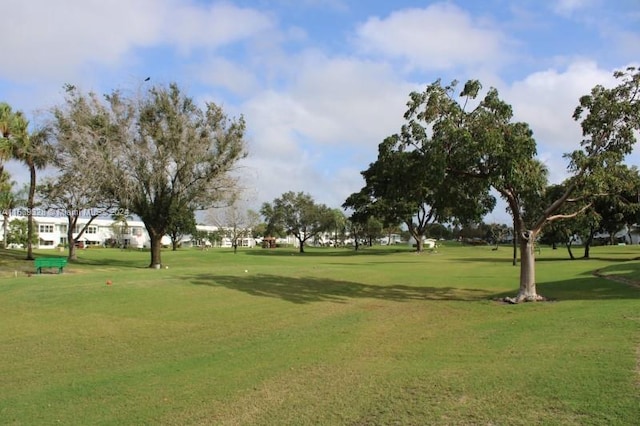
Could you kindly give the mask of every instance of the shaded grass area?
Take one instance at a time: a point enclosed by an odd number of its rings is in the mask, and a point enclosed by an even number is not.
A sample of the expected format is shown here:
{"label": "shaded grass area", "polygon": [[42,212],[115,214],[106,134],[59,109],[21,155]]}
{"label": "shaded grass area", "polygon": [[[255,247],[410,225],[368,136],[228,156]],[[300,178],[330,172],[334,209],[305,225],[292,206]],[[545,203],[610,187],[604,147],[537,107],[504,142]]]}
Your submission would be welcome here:
{"label": "shaded grass area", "polygon": [[509,251],[450,246],[435,254],[417,255],[404,250],[367,249],[355,256],[340,249],[310,249],[302,256],[292,250],[196,251],[162,252],[166,270],[147,270],[148,252],[91,249],[80,253],[81,261],[69,266],[69,274],[0,278],[0,378],[0,418],[3,424],[312,424],[633,424],[639,415],[637,352],[640,335],[640,289],[592,276],[593,269],[625,274],[636,270],[634,248],[615,251],[616,247],[599,249],[591,261],[564,261],[562,253],[543,250],[537,270],[540,292],[557,302],[511,306],[491,302],[492,297],[516,292],[518,271],[508,263]]}

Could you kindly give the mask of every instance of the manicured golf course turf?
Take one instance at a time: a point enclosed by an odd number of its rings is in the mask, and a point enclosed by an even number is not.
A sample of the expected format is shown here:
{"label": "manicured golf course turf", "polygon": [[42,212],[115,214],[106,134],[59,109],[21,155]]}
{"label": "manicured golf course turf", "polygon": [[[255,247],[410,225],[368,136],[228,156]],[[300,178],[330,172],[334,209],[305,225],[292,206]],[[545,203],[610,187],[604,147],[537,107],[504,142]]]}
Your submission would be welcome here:
{"label": "manicured golf course turf", "polygon": [[[511,265],[510,248],[468,247],[448,242],[436,253],[414,254],[407,246],[366,248],[357,253],[350,249],[310,248],[302,255],[291,249],[227,249],[163,251],[163,269],[148,269],[149,253],[95,248],[79,252],[80,262],[66,266],[65,273],[32,274],[33,262],[22,261],[23,251],[2,251],[0,257],[0,424],[7,425],[190,425],[415,425],[432,424],[535,425],[636,424],[640,418],[640,287],[594,276],[594,270],[640,282],[640,246],[594,247],[591,260],[569,260],[566,251],[543,248],[537,262],[538,291],[554,301],[517,305],[502,304],[492,299],[517,293],[519,269]],[[57,256],[64,253],[40,251],[37,255]]]}

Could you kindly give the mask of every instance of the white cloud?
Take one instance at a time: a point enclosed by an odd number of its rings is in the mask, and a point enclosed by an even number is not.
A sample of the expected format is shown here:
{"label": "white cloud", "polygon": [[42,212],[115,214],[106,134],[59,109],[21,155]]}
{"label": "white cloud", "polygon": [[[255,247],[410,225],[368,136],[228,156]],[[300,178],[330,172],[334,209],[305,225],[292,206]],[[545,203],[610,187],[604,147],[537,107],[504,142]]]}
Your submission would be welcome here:
{"label": "white cloud", "polygon": [[534,136],[543,149],[548,149],[558,153],[567,152],[578,148],[582,137],[579,123],[573,120],[572,116],[581,96],[588,94],[595,85],[600,84],[607,86],[614,82],[612,70],[604,70],[599,68],[595,62],[573,62],[565,71],[561,72],[554,69],[532,73],[522,80],[516,82],[503,93],[504,99],[511,103],[517,120],[528,122],[534,132]]}
{"label": "white cloud", "polygon": [[435,3],[423,9],[407,9],[394,12],[385,19],[371,18],[357,29],[358,38],[356,43],[364,53],[376,53],[405,60],[412,67],[427,70],[441,70],[463,65],[497,62],[503,56],[506,47],[504,36],[495,29],[495,24],[491,26],[472,18],[469,13],[450,3]]}
{"label": "white cloud", "polygon": [[256,123],[262,135],[264,130],[284,123],[290,131],[321,144],[337,144],[350,143],[375,147],[384,137],[399,130],[407,99],[412,86],[399,80],[386,65],[372,62],[348,58],[331,58],[315,53],[310,53],[297,60],[290,60],[290,68],[295,69],[296,77],[292,83],[280,91],[270,91],[253,98],[246,106],[247,115],[264,121]]}
{"label": "white cloud", "polygon": [[341,144],[345,142],[376,147],[387,135],[399,131],[409,94],[413,87],[401,81],[395,76],[390,68],[383,64],[346,58],[328,58],[320,56],[303,59],[301,72],[290,92],[304,111],[294,123],[298,132],[323,144]]}
{"label": "white cloud", "polygon": [[338,208],[349,194],[360,189],[362,180],[359,172],[375,159],[378,144],[387,136],[400,130],[409,92],[416,88],[397,79],[386,65],[348,58],[330,58],[314,52],[308,53],[297,59],[291,57],[290,66],[298,75],[288,86],[278,90],[267,90],[254,96],[241,108],[246,115],[250,140],[251,155],[245,164],[255,172],[255,183],[261,200],[272,200],[286,190],[309,192],[317,201]]}
{"label": "white cloud", "polygon": [[584,9],[592,5],[595,2],[592,0],[557,0],[554,4],[552,8],[554,12],[560,15],[565,16],[570,15],[575,12],[579,10]]}
{"label": "white cloud", "polygon": [[3,4],[3,15],[12,19],[5,19],[0,29],[0,48],[3,53],[3,65],[1,73],[6,76],[15,77],[46,75],[50,76],[64,74],[90,61],[106,64],[112,64],[120,58],[134,45],[145,45],[151,43],[160,30],[160,21],[154,13],[156,9],[154,0],[142,0],[134,2],[120,1],[107,2],[101,1],[69,1],[63,2],[10,0]]}
{"label": "white cloud", "polygon": [[0,29],[0,49],[3,55],[3,65],[0,71],[0,77],[16,79],[28,76],[53,79],[81,73],[84,65],[99,64],[109,67],[127,65],[124,60],[135,60],[128,56],[134,48],[164,45],[175,46],[186,52],[193,48],[204,47],[214,48],[244,39],[272,27],[271,18],[254,10],[240,8],[227,3],[207,5],[176,0],[109,0],[72,0],[60,1],[38,0],[9,0],[3,3],[3,17],[12,17],[4,20]]}
{"label": "white cloud", "polygon": [[199,81],[205,84],[218,87],[222,87],[231,92],[242,95],[248,95],[257,89],[258,83],[257,79],[251,70],[247,69],[244,65],[234,62],[222,57],[214,57],[203,63],[198,63],[189,67],[190,71],[194,74]]}
{"label": "white cloud", "polygon": [[207,47],[212,48],[249,38],[274,26],[269,17],[255,10],[237,7],[228,3],[214,3],[207,7],[197,4],[182,6],[183,2],[176,1],[173,8],[166,10],[167,14],[163,18],[163,40],[169,44],[174,44],[187,51],[196,47]]}

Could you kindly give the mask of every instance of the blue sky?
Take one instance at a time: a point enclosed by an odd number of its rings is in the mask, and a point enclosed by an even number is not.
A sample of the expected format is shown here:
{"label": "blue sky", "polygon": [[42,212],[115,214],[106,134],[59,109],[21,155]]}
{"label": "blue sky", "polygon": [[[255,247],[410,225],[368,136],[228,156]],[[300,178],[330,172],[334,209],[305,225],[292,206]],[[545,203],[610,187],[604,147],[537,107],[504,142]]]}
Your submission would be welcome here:
{"label": "blue sky", "polygon": [[[612,85],[612,71],[640,63],[640,2],[636,0],[485,0],[481,1],[283,0],[224,1],[194,0],[4,0],[0,38],[0,98],[36,121],[45,109],[62,101],[62,85],[69,82],[83,89],[104,93],[117,89],[134,92],[150,83],[161,84],[176,82],[201,104],[212,101],[223,106],[230,116],[244,115],[248,126],[249,157],[243,162],[241,171],[248,197],[256,207],[290,190],[308,192],[319,202],[338,208],[349,194],[362,188],[361,172],[376,158],[378,143],[400,129],[408,94],[440,78],[445,82],[479,78],[485,87],[496,87],[504,99],[513,105],[516,119],[530,123],[537,141],[539,157],[548,165],[554,182],[565,178],[563,154],[579,146],[580,127],[570,118],[579,98],[597,84]],[[486,220],[509,222],[502,205]],[[24,180],[26,175],[17,164],[9,166],[16,180]],[[635,153],[628,163],[638,165]]]}

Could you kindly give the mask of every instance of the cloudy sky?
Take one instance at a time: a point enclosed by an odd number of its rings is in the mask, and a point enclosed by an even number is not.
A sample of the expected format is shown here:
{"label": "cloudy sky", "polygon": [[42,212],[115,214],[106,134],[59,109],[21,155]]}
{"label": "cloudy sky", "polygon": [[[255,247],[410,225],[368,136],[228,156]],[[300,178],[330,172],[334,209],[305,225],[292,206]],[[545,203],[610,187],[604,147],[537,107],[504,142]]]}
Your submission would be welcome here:
{"label": "cloudy sky", "polygon": [[[570,118],[579,98],[597,84],[612,85],[612,71],[640,63],[640,2],[636,0],[459,0],[455,1],[363,0],[3,0],[0,36],[0,98],[31,117],[62,101],[62,86],[68,82],[85,90],[106,93],[114,89],[137,91],[149,84],[177,83],[202,105],[209,100],[223,106],[228,115],[246,117],[250,155],[241,165],[245,183],[256,206],[289,190],[309,192],[317,201],[336,208],[363,184],[360,173],[376,158],[378,143],[399,130],[409,93],[440,78],[444,82],[479,79],[486,88],[495,86],[513,107],[517,120],[529,122],[537,141],[539,157],[548,165],[554,182],[563,179],[566,165],[561,154],[577,147],[580,140],[579,126]],[[501,206],[487,220],[509,221]],[[9,169],[19,181],[26,176],[15,163]],[[639,164],[634,154],[628,162]]]}

